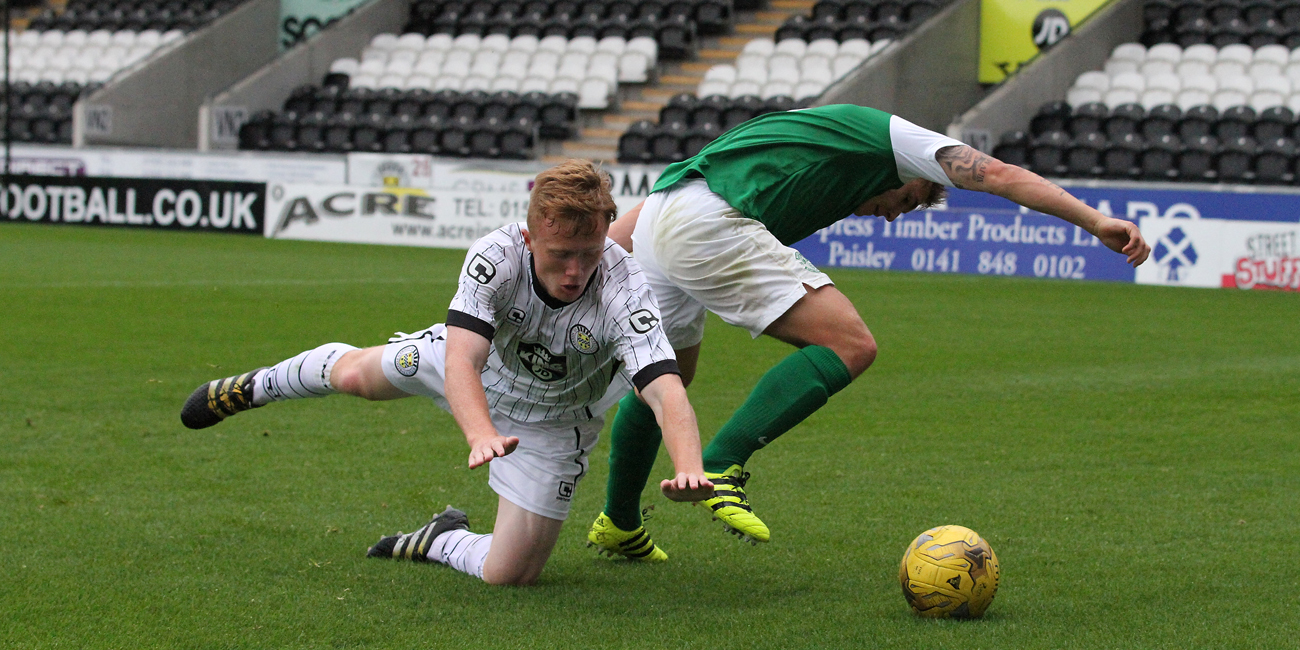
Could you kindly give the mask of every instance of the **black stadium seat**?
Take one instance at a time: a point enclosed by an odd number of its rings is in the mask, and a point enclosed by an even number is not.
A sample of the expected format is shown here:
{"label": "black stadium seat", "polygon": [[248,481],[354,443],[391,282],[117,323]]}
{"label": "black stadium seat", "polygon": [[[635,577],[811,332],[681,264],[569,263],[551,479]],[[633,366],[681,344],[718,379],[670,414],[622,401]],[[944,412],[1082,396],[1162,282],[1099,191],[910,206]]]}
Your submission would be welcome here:
{"label": "black stadium seat", "polygon": [[1138,157],[1145,144],[1140,135],[1136,133],[1128,133],[1118,139],[1111,139],[1102,156],[1103,175],[1110,178],[1123,179],[1136,178],[1140,172],[1138,165]]}
{"label": "black stadium seat", "polygon": [[1256,142],[1248,136],[1243,136],[1230,141],[1225,141],[1215,162],[1218,179],[1222,182],[1231,183],[1251,182],[1254,178],[1253,167],[1254,155],[1258,147]]}
{"label": "black stadium seat", "polygon": [[1145,111],[1140,104],[1131,103],[1117,106],[1112,110],[1104,125],[1104,130],[1109,140],[1117,141],[1128,135],[1138,134],[1141,121],[1146,117]]}
{"label": "black stadium seat", "polygon": [[1141,122],[1139,132],[1148,142],[1154,142],[1167,135],[1174,135],[1183,115],[1178,106],[1171,104],[1164,104],[1152,108]]}
{"label": "black stadium seat", "polygon": [[1182,149],[1181,143],[1176,135],[1164,134],[1153,140],[1148,140],[1146,148],[1139,154],[1139,164],[1141,176],[1146,179],[1153,180],[1174,180],[1177,174],[1176,158]]}
{"label": "black stadium seat", "polygon": [[1213,164],[1218,154],[1219,146],[1218,139],[1211,135],[1203,135],[1189,141],[1185,141],[1182,151],[1177,157],[1176,164],[1179,178],[1184,181],[1203,182],[1212,182],[1218,177]]}
{"label": "black stadium seat", "polygon": [[1067,124],[1071,115],[1070,105],[1063,101],[1053,101],[1042,105],[1037,113],[1032,119],[1030,125],[1030,131],[1036,136],[1055,131],[1067,131]]}
{"label": "black stadium seat", "polygon": [[1288,108],[1284,106],[1269,107],[1259,114],[1251,129],[1251,135],[1259,142],[1267,142],[1290,136],[1296,122],[1295,114]]}
{"label": "black stadium seat", "polygon": [[1255,182],[1263,184],[1289,184],[1295,181],[1294,168],[1297,156],[1297,147],[1295,142],[1288,138],[1277,138],[1263,142],[1255,159]]}
{"label": "black stadium seat", "polygon": [[1215,107],[1208,105],[1200,105],[1190,108],[1185,112],[1176,129],[1177,135],[1185,142],[1189,142],[1199,137],[1214,134],[1214,125],[1218,122],[1219,112]]}
{"label": "black stadium seat", "polygon": [[629,163],[646,163],[651,162],[652,158],[650,151],[650,138],[655,129],[655,125],[647,120],[641,120],[631,124],[626,132],[620,137],[618,158],[620,162]]}
{"label": "black stadium seat", "polygon": [[1032,141],[1029,148],[1028,160],[1030,169],[1041,175],[1060,176],[1066,174],[1067,168],[1065,157],[1067,148],[1072,144],[1069,135],[1062,130],[1053,130],[1036,136]]}
{"label": "black stadium seat", "polygon": [[1067,175],[1074,177],[1083,177],[1100,176],[1103,170],[1101,164],[1101,156],[1106,146],[1106,139],[1099,131],[1092,131],[1075,137],[1066,154]]}
{"label": "black stadium seat", "polygon": [[1074,108],[1069,120],[1068,129],[1072,136],[1077,137],[1092,133],[1101,133],[1104,122],[1109,115],[1109,108],[1102,102],[1092,102]]}
{"label": "black stadium seat", "polygon": [[1027,167],[1029,138],[1027,133],[1023,131],[1010,131],[1004,133],[994,151],[994,157],[1005,163],[1023,167]]}

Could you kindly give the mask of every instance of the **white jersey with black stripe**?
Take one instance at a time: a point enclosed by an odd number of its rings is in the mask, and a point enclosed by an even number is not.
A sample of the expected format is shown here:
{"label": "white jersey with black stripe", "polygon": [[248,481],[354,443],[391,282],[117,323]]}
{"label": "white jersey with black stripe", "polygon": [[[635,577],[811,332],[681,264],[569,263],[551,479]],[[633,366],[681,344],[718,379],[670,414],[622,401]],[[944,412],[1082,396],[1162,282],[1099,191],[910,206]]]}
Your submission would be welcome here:
{"label": "white jersey with black stripe", "polygon": [[678,373],[673,350],[659,324],[659,310],[641,268],[626,251],[609,239],[598,267],[580,298],[565,305],[549,295],[537,281],[519,223],[508,225],[480,239],[468,251],[456,294],[451,303],[447,324],[476,331],[493,341],[482,379],[490,409],[518,421],[584,421],[600,415],[592,410],[621,372],[640,388],[663,373]]}

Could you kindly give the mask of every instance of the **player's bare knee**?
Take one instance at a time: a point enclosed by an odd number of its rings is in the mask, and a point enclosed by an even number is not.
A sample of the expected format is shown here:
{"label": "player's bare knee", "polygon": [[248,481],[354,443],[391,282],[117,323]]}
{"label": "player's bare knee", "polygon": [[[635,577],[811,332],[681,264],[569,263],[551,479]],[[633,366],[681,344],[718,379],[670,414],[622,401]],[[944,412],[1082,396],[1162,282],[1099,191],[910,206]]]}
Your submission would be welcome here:
{"label": "player's bare knee", "polygon": [[331,370],[329,380],[332,387],[339,392],[372,400],[366,376],[361,363],[363,350],[353,350],[342,355]]}
{"label": "player's bare knee", "polygon": [[851,376],[855,379],[869,368],[876,358],[878,350],[874,337],[864,328],[862,332],[848,337],[836,351],[849,371]]}

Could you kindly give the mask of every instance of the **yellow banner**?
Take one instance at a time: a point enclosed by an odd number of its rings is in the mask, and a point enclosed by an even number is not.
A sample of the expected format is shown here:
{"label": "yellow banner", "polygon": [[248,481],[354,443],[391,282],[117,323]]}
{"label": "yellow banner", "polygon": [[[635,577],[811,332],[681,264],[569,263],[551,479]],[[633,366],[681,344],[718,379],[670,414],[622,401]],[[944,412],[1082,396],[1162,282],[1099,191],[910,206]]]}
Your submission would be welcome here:
{"label": "yellow banner", "polygon": [[980,64],[979,81],[983,83],[997,83],[1014,73],[1044,50],[1058,42],[1109,0],[981,0]]}

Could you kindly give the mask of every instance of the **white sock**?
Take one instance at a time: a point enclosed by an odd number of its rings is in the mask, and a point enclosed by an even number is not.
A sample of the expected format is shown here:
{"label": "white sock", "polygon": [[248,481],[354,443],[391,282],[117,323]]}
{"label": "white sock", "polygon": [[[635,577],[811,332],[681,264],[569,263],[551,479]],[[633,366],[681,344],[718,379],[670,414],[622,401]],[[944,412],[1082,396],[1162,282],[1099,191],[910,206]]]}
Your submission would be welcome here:
{"label": "white sock", "polygon": [[484,563],[491,545],[493,534],[476,534],[466,530],[458,529],[446,532],[440,535],[433,541],[427,554],[428,559],[445,564],[456,570],[482,579]]}
{"label": "white sock", "polygon": [[329,380],[333,366],[343,354],[358,348],[342,343],[328,343],[314,349],[306,351],[259,372],[254,378],[253,403],[260,406],[275,401],[325,396],[336,393]]}

